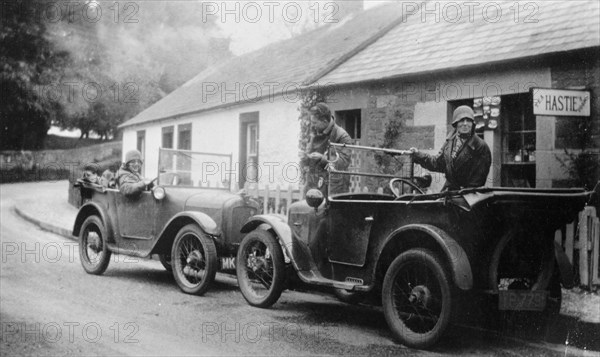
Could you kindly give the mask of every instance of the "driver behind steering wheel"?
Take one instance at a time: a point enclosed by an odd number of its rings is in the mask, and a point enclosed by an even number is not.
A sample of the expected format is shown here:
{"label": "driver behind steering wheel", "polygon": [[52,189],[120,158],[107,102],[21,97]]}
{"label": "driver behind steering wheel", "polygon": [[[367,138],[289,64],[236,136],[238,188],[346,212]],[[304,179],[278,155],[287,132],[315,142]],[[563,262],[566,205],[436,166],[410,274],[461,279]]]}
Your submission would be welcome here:
{"label": "driver behind steering wheel", "polygon": [[117,182],[121,193],[126,196],[133,197],[139,196],[143,191],[148,189],[151,182],[151,180],[145,179],[141,176],[141,168],[143,164],[141,157],[141,153],[137,150],[131,150],[126,153],[125,160],[123,164],[117,173]]}

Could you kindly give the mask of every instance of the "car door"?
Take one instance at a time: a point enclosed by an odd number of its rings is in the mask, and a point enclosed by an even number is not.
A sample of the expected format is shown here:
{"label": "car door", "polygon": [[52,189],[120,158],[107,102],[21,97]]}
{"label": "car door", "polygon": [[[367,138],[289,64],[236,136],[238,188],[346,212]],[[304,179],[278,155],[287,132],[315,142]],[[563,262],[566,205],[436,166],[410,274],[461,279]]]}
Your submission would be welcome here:
{"label": "car door", "polygon": [[[119,194],[116,200],[118,219],[118,223],[120,234],[123,238],[139,240],[142,246],[138,245],[138,248],[143,249],[145,245],[149,245],[156,235],[156,225],[155,225],[157,209],[157,202],[150,191],[143,191],[139,197],[129,197],[122,194]],[[143,241],[148,241],[148,243],[143,243]]]}
{"label": "car door", "polygon": [[364,266],[372,227],[376,217],[377,207],[373,204],[365,201],[345,200],[330,200],[329,222],[328,257],[330,262],[335,263],[357,266]]}

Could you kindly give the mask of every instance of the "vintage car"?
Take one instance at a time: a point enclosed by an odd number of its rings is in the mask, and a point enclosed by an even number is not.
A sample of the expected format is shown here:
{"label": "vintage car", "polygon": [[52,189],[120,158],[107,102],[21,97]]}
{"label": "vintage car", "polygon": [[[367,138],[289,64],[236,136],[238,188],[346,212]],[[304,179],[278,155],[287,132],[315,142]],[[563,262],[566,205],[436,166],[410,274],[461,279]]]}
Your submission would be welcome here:
{"label": "vintage car", "polygon": [[[269,307],[277,301],[285,288],[293,288],[299,284],[317,289],[324,286],[348,291],[348,295],[365,295],[382,304],[385,318],[398,341],[410,347],[425,348],[435,343],[459,314],[456,310],[462,306],[471,309],[474,301],[489,301],[494,311],[532,310],[545,314],[559,312],[561,300],[561,281],[567,287],[572,285],[571,266],[562,249],[554,242],[555,231],[575,219],[593,193],[579,189],[474,188],[451,192],[425,194],[412,178],[365,172],[355,168],[345,172],[331,171],[329,175],[350,175],[363,184],[389,183],[389,188],[375,190],[330,194],[326,197],[317,189],[308,190],[306,199],[290,205],[287,220],[278,215],[256,215],[242,229],[246,234],[237,253],[237,278],[241,292],[249,304],[258,307]],[[362,152],[363,162],[371,163],[375,152],[402,154],[396,151],[345,145],[341,147],[332,143],[339,150],[354,150]]]}
{"label": "vintage car", "polygon": [[241,191],[237,193],[230,192],[231,155],[160,149],[159,158],[159,173],[153,181],[152,188],[135,197],[124,196],[117,188],[106,187],[81,180],[78,184],[83,202],[76,217],[72,234],[79,239],[79,252],[83,268],[90,274],[103,274],[107,268],[112,253],[147,258],[157,253],[166,269],[171,271],[181,290],[187,293],[200,295],[206,292],[214,278],[217,270],[235,274],[234,258],[243,235],[240,230],[247,219],[258,212],[258,203]]}

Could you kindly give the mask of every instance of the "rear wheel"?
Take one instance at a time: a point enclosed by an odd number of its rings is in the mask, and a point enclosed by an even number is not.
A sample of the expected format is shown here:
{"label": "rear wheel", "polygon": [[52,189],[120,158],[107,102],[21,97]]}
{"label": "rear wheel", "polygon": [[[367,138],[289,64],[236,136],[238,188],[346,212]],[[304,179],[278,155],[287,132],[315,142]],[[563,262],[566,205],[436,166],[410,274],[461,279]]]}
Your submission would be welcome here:
{"label": "rear wheel", "polygon": [[196,224],[189,224],[180,229],[174,241],[171,256],[172,271],[175,279],[181,290],[189,294],[201,295],[207,291],[210,285],[214,280],[217,268],[217,255],[214,243]]}
{"label": "rear wheel", "polygon": [[450,320],[452,300],[449,279],[440,261],[431,251],[424,249],[412,249],[399,255],[391,264],[385,276],[382,293],[383,307],[386,320],[392,331],[401,343],[407,346],[415,348],[426,348],[437,342],[444,332]]}
{"label": "rear wheel", "polygon": [[79,253],[81,262],[84,269],[87,273],[92,274],[99,275],[103,274],[106,270],[110,261],[111,253],[108,249],[106,242],[107,234],[106,229],[102,221],[99,217],[94,215],[87,218],[83,223],[80,231],[79,244]]}
{"label": "rear wheel", "polygon": [[238,284],[244,297],[250,305],[263,308],[273,305],[279,298],[284,288],[285,274],[285,267],[282,249],[276,239],[269,232],[262,230],[254,230],[244,237],[238,250],[236,261],[236,269]]}

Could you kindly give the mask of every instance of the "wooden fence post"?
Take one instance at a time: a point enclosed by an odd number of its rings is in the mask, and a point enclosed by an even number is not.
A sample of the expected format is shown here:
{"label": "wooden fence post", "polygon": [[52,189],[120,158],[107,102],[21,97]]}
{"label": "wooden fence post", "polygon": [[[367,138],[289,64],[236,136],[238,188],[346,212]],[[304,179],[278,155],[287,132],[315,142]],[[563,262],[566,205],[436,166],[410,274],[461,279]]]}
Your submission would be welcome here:
{"label": "wooden fence post", "polygon": [[592,284],[597,285],[595,284],[600,284],[600,220],[598,216],[592,218],[592,244],[593,248],[592,257],[593,262],[592,265]]}
{"label": "wooden fence post", "polygon": [[269,192],[269,185],[265,185],[264,193],[263,212],[265,214],[269,213],[268,210]]}
{"label": "wooden fence post", "polygon": [[288,216],[289,210],[290,205],[292,204],[293,196],[293,188],[291,184],[288,187],[287,195],[286,200],[287,198],[285,215]]}
{"label": "wooden fence post", "polygon": [[565,243],[565,251],[568,258],[572,265],[573,264],[574,264],[573,258],[574,242],[574,235],[573,233],[574,225],[575,224],[571,223],[566,225],[566,229],[565,232],[566,236]]}
{"label": "wooden fence post", "polygon": [[274,206],[275,212],[276,214],[280,214],[281,209],[280,205],[281,201],[281,192],[280,185],[278,185],[276,186],[275,199],[275,208]]}

